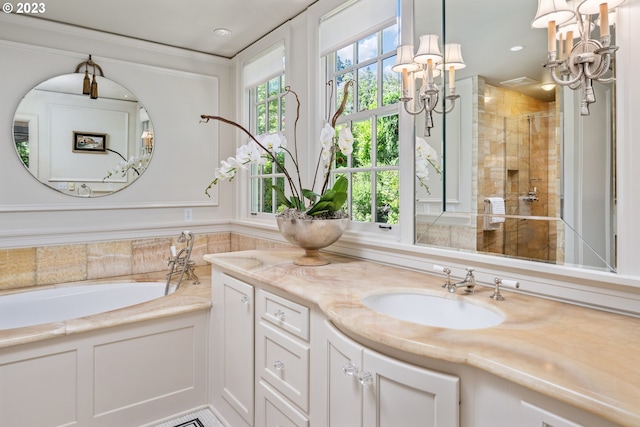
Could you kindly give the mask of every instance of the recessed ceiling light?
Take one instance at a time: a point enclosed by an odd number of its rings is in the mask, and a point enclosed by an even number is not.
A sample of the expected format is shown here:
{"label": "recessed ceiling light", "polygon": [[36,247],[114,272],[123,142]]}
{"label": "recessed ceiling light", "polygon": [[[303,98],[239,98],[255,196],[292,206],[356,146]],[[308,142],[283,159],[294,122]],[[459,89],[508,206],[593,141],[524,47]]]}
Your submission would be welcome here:
{"label": "recessed ceiling light", "polygon": [[218,36],[227,36],[231,35],[231,31],[225,28],[218,28],[214,30],[214,34]]}
{"label": "recessed ceiling light", "polygon": [[514,52],[520,51],[524,49],[524,46],[516,45],[510,48],[511,51]]}

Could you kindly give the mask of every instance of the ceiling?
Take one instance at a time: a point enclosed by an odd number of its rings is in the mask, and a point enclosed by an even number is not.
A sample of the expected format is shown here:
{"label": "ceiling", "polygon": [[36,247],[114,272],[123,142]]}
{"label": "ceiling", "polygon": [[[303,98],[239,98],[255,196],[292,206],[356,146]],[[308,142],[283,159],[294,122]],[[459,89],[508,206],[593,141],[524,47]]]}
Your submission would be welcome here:
{"label": "ceiling", "polygon": [[[192,0],[178,3],[165,0],[56,0],[40,18],[48,20],[215,55],[227,58],[232,57],[285,22],[301,13],[318,0]],[[540,82],[545,79],[542,64],[546,58],[546,31],[532,30],[530,24],[536,12],[536,1],[488,0],[481,2],[471,2],[467,0],[447,0],[445,13],[447,40],[461,43],[464,60],[469,66],[456,77],[461,78],[477,73],[496,86],[507,80],[526,78],[525,83],[511,89],[548,101],[554,99],[554,92],[542,92]],[[434,12],[433,5],[439,1],[415,0],[416,34],[439,31],[441,27],[441,14]],[[232,31],[229,36],[218,36],[214,32],[218,27]],[[521,52],[510,52],[509,47],[518,44],[525,47]]]}
{"label": "ceiling", "polygon": [[[488,0],[480,1],[458,0],[445,0],[444,27],[446,43],[460,43],[466,68],[456,72],[456,79],[479,75],[484,77],[487,82],[495,86],[502,86],[547,102],[555,100],[555,91],[546,92],[539,86],[550,81],[548,70],[541,66],[547,60],[547,34],[545,30],[531,28],[531,23],[536,14],[537,6],[536,0]],[[415,0],[415,30],[417,35],[428,34],[440,30],[443,25],[441,15],[433,12],[432,3]],[[521,45],[522,50],[514,52],[510,48]]]}
{"label": "ceiling", "polygon": [[[301,13],[318,0],[190,0],[184,1],[146,0],[56,0],[47,6],[46,13],[38,16],[43,19],[101,31],[220,56],[230,58],[283,23]],[[213,33],[216,28],[224,28],[230,30],[231,34],[227,36],[219,36]]]}

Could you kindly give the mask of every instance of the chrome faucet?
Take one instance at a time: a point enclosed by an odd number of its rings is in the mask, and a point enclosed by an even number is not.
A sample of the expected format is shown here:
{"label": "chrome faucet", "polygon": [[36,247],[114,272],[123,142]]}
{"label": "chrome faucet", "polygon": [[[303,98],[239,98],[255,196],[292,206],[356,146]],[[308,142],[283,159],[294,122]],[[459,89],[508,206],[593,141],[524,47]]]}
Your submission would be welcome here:
{"label": "chrome faucet", "polygon": [[199,284],[199,280],[194,271],[195,265],[195,261],[190,259],[194,241],[195,239],[193,234],[189,231],[183,231],[176,241],[179,243],[185,243],[185,247],[176,253],[176,249],[175,246],[170,246],[171,256],[168,260],[168,263],[170,270],[166,277],[165,295],[168,295],[171,282],[174,276],[178,276],[178,280],[174,292],[178,290],[185,274],[189,280],[193,280],[193,284]]}
{"label": "chrome faucet", "polygon": [[447,285],[447,290],[451,293],[455,293],[458,287],[466,287],[463,292],[466,294],[473,294],[477,291],[475,291],[476,282],[475,278],[473,274],[474,268],[467,268],[467,273],[464,279],[458,283],[454,283]]}

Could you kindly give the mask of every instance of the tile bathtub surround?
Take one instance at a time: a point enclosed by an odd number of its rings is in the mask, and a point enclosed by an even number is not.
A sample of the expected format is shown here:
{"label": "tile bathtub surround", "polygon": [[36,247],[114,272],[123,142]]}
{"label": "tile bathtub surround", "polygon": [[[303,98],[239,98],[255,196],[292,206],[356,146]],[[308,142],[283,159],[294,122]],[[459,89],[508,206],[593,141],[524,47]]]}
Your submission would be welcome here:
{"label": "tile bathtub surround", "polygon": [[0,289],[8,289],[32,286],[36,281],[36,248],[20,248],[16,249],[8,249],[0,250]]}
{"label": "tile bathtub surround", "polygon": [[[45,285],[161,271],[168,269],[167,260],[170,255],[169,249],[171,245],[181,246],[177,242],[177,236],[167,236],[169,237],[102,242],[80,244],[8,249],[0,249],[0,290],[24,288],[36,285]],[[196,235],[192,256],[197,265],[206,265],[203,255],[231,251],[231,233],[213,233],[215,234]],[[246,238],[243,246],[251,246]]]}

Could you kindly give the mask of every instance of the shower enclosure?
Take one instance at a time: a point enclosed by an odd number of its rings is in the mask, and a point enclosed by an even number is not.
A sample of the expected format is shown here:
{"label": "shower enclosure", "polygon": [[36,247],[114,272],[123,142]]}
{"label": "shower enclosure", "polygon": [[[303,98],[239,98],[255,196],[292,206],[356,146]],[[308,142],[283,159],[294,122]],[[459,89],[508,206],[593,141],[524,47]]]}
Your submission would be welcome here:
{"label": "shower enclosure", "polygon": [[[563,252],[558,234],[562,232],[559,217],[561,196],[559,187],[560,123],[556,114],[545,111],[498,118],[493,121],[496,127],[492,137],[485,142],[485,157],[479,157],[478,167],[483,171],[484,180],[480,184],[480,204],[488,197],[503,197],[506,217],[500,228],[486,230],[486,227],[478,227],[478,250],[486,252],[500,253],[508,256],[556,263],[562,260]],[[487,212],[485,203],[484,209],[479,207],[479,212]]]}

